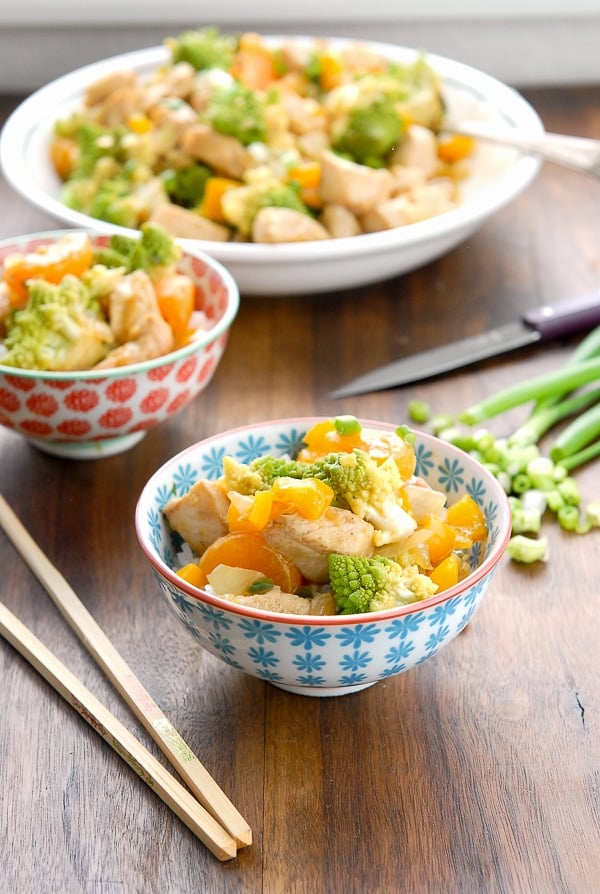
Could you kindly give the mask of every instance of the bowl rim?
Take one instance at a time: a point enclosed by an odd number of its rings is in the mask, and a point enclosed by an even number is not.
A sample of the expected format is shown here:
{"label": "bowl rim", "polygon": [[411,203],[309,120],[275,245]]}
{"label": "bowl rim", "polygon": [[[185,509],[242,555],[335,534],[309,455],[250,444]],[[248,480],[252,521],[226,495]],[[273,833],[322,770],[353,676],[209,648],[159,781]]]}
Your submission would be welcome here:
{"label": "bowl rim", "polygon": [[[231,273],[216,259],[206,254],[196,247],[190,249],[182,245],[183,254],[200,260],[220,276],[227,290],[227,307],[221,318],[208,330],[188,344],[153,359],[130,364],[125,366],[98,370],[90,369],[66,371],[51,371],[19,368],[4,365],[0,356],[0,376],[10,376],[14,378],[39,379],[58,381],[119,379],[179,362],[212,344],[230,328],[239,310],[240,298],[238,286]],[[111,232],[102,232],[88,227],[42,231],[10,237],[0,241],[0,251],[14,245],[17,252],[17,246],[27,242],[51,242],[63,236],[79,232],[87,233],[92,240],[110,238]],[[131,230],[131,234],[138,238],[140,232]]]}
{"label": "bowl rim", "polygon": [[[331,416],[301,416],[297,417],[286,417],[238,426],[210,436],[190,445],[171,457],[155,470],[142,489],[137,501],[134,516],[134,526],[139,545],[156,574],[197,602],[259,621],[312,626],[347,626],[387,621],[432,608],[461,595],[467,587],[473,586],[494,571],[504,553],[511,534],[511,527],[509,523],[495,542],[490,553],[478,567],[459,583],[424,600],[382,611],[341,615],[304,615],[264,610],[237,604],[194,587],[171,570],[149,547],[142,533],[144,504],[156,481],[168,467],[181,462],[200,447],[240,433],[254,431],[275,426],[297,426],[308,427],[316,422],[327,420]],[[457,447],[417,428],[412,428],[416,436],[426,443],[442,444],[447,452],[456,457],[466,458],[478,467],[488,486],[493,492],[499,505],[503,507],[507,520],[511,518],[508,497],[495,477],[472,457]],[[364,426],[393,432],[398,425],[359,417],[360,423]]]}
{"label": "bowl rim", "polygon": [[[537,175],[542,163],[537,156],[520,155],[499,180],[486,187],[475,203],[468,201],[441,215],[402,227],[356,236],[320,241],[269,245],[182,239],[181,244],[190,245],[226,263],[238,263],[258,268],[289,262],[319,262],[404,248],[428,242],[479,222],[502,208],[519,195]],[[46,190],[31,182],[31,178],[23,152],[17,152],[14,148],[37,131],[56,99],[66,100],[65,91],[70,89],[69,98],[81,97],[84,84],[119,66],[157,65],[169,58],[165,44],[119,54],[88,64],[55,79],[30,95],[11,113],[0,134],[0,165],[11,185],[31,203],[64,222],[81,227],[94,226],[98,231],[118,232],[129,235],[138,231],[94,219],[68,208]],[[509,104],[510,112],[503,110],[499,113],[508,125],[521,127],[526,123],[532,135],[543,135],[544,126],[536,111],[518,91],[492,76],[469,65],[438,54],[424,51],[423,55],[441,77],[443,84],[462,84],[473,96],[499,98]],[[394,58],[414,58],[420,54],[417,49],[374,40],[324,35],[325,39],[337,46],[363,44]],[[311,41],[319,35],[295,35],[276,34],[262,36],[271,43],[284,40]]]}

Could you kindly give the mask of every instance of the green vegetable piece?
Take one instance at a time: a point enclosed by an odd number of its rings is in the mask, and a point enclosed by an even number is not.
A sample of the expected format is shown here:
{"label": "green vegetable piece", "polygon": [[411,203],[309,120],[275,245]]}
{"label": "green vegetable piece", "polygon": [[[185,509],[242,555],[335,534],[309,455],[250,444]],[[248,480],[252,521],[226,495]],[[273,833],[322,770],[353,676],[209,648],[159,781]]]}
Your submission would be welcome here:
{"label": "green vegetable piece", "polygon": [[522,534],[516,534],[510,538],[507,547],[507,555],[514,561],[526,564],[532,564],[539,561],[546,562],[549,560],[549,545],[546,537],[532,538]]}
{"label": "green vegetable piece", "polygon": [[167,231],[155,224],[146,223],[141,226],[141,233],[140,238],[131,237],[121,234],[116,234],[111,237],[108,249],[99,248],[95,252],[95,262],[111,267],[117,266],[122,267],[129,273],[137,269],[142,269],[149,272],[174,263],[181,257],[181,247]]}
{"label": "green vegetable piece", "polygon": [[600,401],[585,411],[566,427],[556,438],[549,454],[553,460],[558,461],[578,452],[600,436]]}
{"label": "green vegetable piece", "polygon": [[542,517],[540,512],[535,509],[515,508],[512,512],[512,530],[513,534],[540,533]]}
{"label": "green vegetable piece", "polygon": [[349,415],[336,416],[333,421],[336,432],[341,435],[350,435],[359,434],[362,430],[362,426],[355,416]]}
{"label": "green vegetable piece", "polygon": [[333,554],[328,557],[329,572],[333,596],[341,614],[361,613],[382,610],[424,599],[433,594],[438,587],[426,576],[420,573],[416,566],[403,566],[392,560],[381,556],[368,557]]}
{"label": "green vegetable piece", "polygon": [[558,522],[563,529],[567,531],[576,531],[578,527],[580,515],[577,506],[570,504],[565,504],[559,508],[556,514]]}
{"label": "green vegetable piece", "polygon": [[600,527],[600,502],[592,502],[587,505],[585,509],[585,516],[591,527]]}
{"label": "green vegetable piece", "polygon": [[205,190],[207,180],[213,175],[210,168],[201,164],[195,164],[178,170],[168,170],[161,175],[166,192],[174,203],[189,209],[196,207],[202,200]]}
{"label": "green vegetable piece", "polygon": [[215,130],[223,134],[234,137],[244,145],[248,145],[255,142],[264,142],[267,135],[264,101],[253,91],[237,81],[230,86],[217,87],[213,92],[207,107],[203,110],[201,118]]}
{"label": "green vegetable piece", "polygon": [[1,359],[4,365],[27,369],[35,369],[53,371],[66,371],[87,369],[92,367],[103,358],[114,345],[113,333],[105,319],[99,303],[85,284],[75,276],[67,275],[58,286],[42,280],[30,280],[28,284],[28,301],[25,307],[14,312],[9,319],[7,335],[4,342],[7,352]]}
{"label": "green vegetable piece", "polygon": [[495,393],[482,401],[464,410],[459,417],[465,424],[474,425],[522,404],[556,394],[562,394],[597,380],[600,378],[600,359],[596,358],[581,363],[574,367],[564,368],[529,379]]}
{"label": "green vegetable piece", "polygon": [[415,422],[421,424],[428,422],[430,415],[430,406],[426,401],[416,399],[409,401],[408,408],[408,414],[410,419]]}
{"label": "green vegetable piece", "polygon": [[334,151],[348,157],[354,162],[374,168],[385,167],[387,158],[394,147],[400,143],[404,128],[403,121],[397,110],[393,100],[384,96],[376,99],[368,105],[356,107],[351,111],[343,129],[332,141],[332,147]]}
{"label": "green vegetable piece", "polygon": [[274,583],[272,579],[264,577],[254,581],[247,587],[246,592],[248,595],[259,594],[270,591],[274,587]]}
{"label": "green vegetable piece", "polygon": [[409,426],[403,425],[399,425],[395,431],[396,435],[404,440],[409,444],[414,444],[416,440],[416,436],[413,430]]}
{"label": "green vegetable piece", "polygon": [[170,50],[173,63],[187,62],[193,66],[197,71],[214,68],[228,70],[232,65],[237,44],[237,39],[221,33],[218,28],[211,26],[204,28],[187,30],[181,33],[177,38],[168,40],[165,42]]}
{"label": "green vegetable piece", "polygon": [[284,477],[298,479],[302,479],[310,476],[310,465],[296,460],[268,455],[253,460],[250,466],[251,472],[259,474],[262,484],[262,489],[269,489],[277,478]]}

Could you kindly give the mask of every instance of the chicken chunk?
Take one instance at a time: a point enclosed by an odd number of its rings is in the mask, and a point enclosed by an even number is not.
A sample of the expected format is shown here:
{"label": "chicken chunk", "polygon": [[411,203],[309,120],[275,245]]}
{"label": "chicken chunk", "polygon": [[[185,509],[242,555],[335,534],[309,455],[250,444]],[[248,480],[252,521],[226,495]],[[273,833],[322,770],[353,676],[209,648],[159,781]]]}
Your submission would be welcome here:
{"label": "chicken chunk", "polygon": [[320,219],[332,238],[342,238],[358,235],[363,231],[356,216],[348,209],[341,205],[331,203],[325,206],[321,215]]}
{"label": "chicken chunk", "polygon": [[117,284],[108,298],[108,314],[110,326],[117,344],[94,369],[115,368],[155,358],[171,351],[174,346],[173,331],[161,314],[152,282],[145,271],[138,269],[123,277]]}
{"label": "chicken chunk", "polygon": [[229,506],[229,500],[220,486],[215,482],[201,479],[184,496],[172,498],[166,505],[163,510],[172,529],[180,535],[198,555],[202,554],[208,545],[228,532],[226,517]]}
{"label": "chicken chunk", "polygon": [[313,582],[322,583],[328,581],[328,555],[332,553],[343,553],[349,555],[372,555],[374,527],[347,510],[330,507],[317,522],[309,520],[295,514],[283,514],[272,520],[263,532],[267,544],[292,561],[304,576]]}
{"label": "chicken chunk", "polygon": [[434,490],[430,486],[420,479],[415,479],[415,481],[404,486],[403,490],[409,501],[411,512],[418,524],[422,524],[431,516],[442,516],[446,502],[446,495],[440,491]]}
{"label": "chicken chunk", "polygon": [[126,86],[115,90],[94,108],[93,115],[97,122],[107,127],[116,127],[127,122],[129,118],[139,113],[142,95],[142,90],[135,85],[130,87]]}
{"label": "chicken chunk", "polygon": [[113,93],[124,88],[134,88],[138,82],[137,74],[132,70],[121,70],[109,74],[99,79],[88,86],[84,95],[84,103],[89,108],[97,105],[105,100]]}
{"label": "chicken chunk", "polygon": [[342,204],[358,215],[364,214],[388,199],[392,193],[394,185],[394,177],[388,169],[375,169],[349,161],[330,151],[325,151],[321,157],[321,178],[320,189],[321,197],[325,203]]}
{"label": "chicken chunk", "polygon": [[311,607],[312,599],[277,590],[272,590],[267,592],[248,595],[232,595],[223,597],[234,603],[262,610],[272,611],[280,613],[300,614],[311,614]]}
{"label": "chicken chunk", "polygon": [[183,61],[177,63],[168,69],[159,69],[156,80],[146,85],[145,94],[146,108],[165,98],[182,98],[188,96],[194,87],[196,72],[191,64]]}
{"label": "chicken chunk", "polygon": [[321,240],[330,238],[329,233],[323,225],[306,214],[288,208],[278,207],[267,207],[260,210],[255,216],[252,226],[252,238],[255,243],[289,243]]}
{"label": "chicken chunk", "polygon": [[155,208],[150,217],[150,221],[162,227],[174,236],[181,238],[206,240],[223,242],[229,240],[230,234],[228,228],[201,216],[193,211],[171,204],[162,204]]}
{"label": "chicken chunk", "polygon": [[182,134],[180,141],[180,145],[183,150],[196,159],[205,163],[221,174],[234,179],[241,179],[244,173],[253,163],[252,157],[242,143],[235,138],[215,131],[207,125],[199,123],[187,128]]}
{"label": "chicken chunk", "polygon": [[437,142],[436,137],[432,130],[419,124],[413,124],[408,127],[404,137],[398,146],[393,152],[390,165],[398,164],[421,169],[427,178],[433,177],[439,168],[439,161],[437,153]]}
{"label": "chicken chunk", "polygon": [[452,197],[453,187],[448,180],[429,183],[382,203],[361,217],[361,224],[366,232],[374,232],[399,227],[429,219],[453,209],[456,205]]}

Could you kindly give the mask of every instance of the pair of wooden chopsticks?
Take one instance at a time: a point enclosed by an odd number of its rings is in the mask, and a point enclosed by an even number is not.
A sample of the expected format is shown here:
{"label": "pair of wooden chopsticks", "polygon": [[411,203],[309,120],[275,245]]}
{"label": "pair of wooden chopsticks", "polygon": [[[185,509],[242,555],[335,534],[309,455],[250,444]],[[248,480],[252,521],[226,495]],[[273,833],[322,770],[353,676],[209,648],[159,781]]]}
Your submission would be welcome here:
{"label": "pair of wooden chopsticks", "polygon": [[64,578],[41,550],[0,494],[0,526],[46,590],[63,616],[193,793],[194,798],[83,684],[0,602],[0,632],[82,716],[161,798],[218,859],[223,861],[235,858],[238,848],[252,844],[252,833],[250,827],[139,681]]}

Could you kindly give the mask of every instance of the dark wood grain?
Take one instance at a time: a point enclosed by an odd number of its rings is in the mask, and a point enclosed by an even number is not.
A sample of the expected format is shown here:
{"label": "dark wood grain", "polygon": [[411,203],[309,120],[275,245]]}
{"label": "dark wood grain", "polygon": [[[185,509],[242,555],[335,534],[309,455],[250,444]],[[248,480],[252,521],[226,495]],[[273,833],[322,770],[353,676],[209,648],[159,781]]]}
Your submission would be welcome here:
{"label": "dark wood grain", "polygon": [[[328,397],[329,390],[375,365],[511,319],[526,308],[597,287],[600,276],[600,183],[548,165],[529,189],[462,246],[420,271],[373,286],[327,295],[243,299],[225,356],[208,390],[180,416],[151,433],[129,453],[93,462],[67,461],[38,452],[8,430],[0,429],[0,490],[156,699],[254,828],[254,844],[230,863],[219,864],[124,764],[4,641],[0,641],[0,890],[105,894],[148,892],[255,892],[463,894],[594,894],[600,886],[600,641],[599,534],[578,538],[548,527],[553,558],[546,568],[522,568],[502,563],[486,600],[465,633],[429,663],[355,695],[329,699],[298,698],[229,668],[202,651],[166,610],[137,544],[132,521],[136,500],[145,480],[169,456],[205,435],[246,421],[297,414],[349,412],[386,421],[405,421],[408,400],[418,397],[451,412],[504,385],[556,367],[577,339],[524,351],[409,388],[335,402]],[[0,536],[0,597],[150,748],[157,753],[5,538]],[[600,93],[597,88],[529,90],[527,94],[550,129],[600,138]],[[34,210],[0,180],[0,237],[57,227],[57,223]],[[583,490],[599,499],[597,467],[577,475]],[[0,99],[3,118],[17,104],[18,97]]]}

